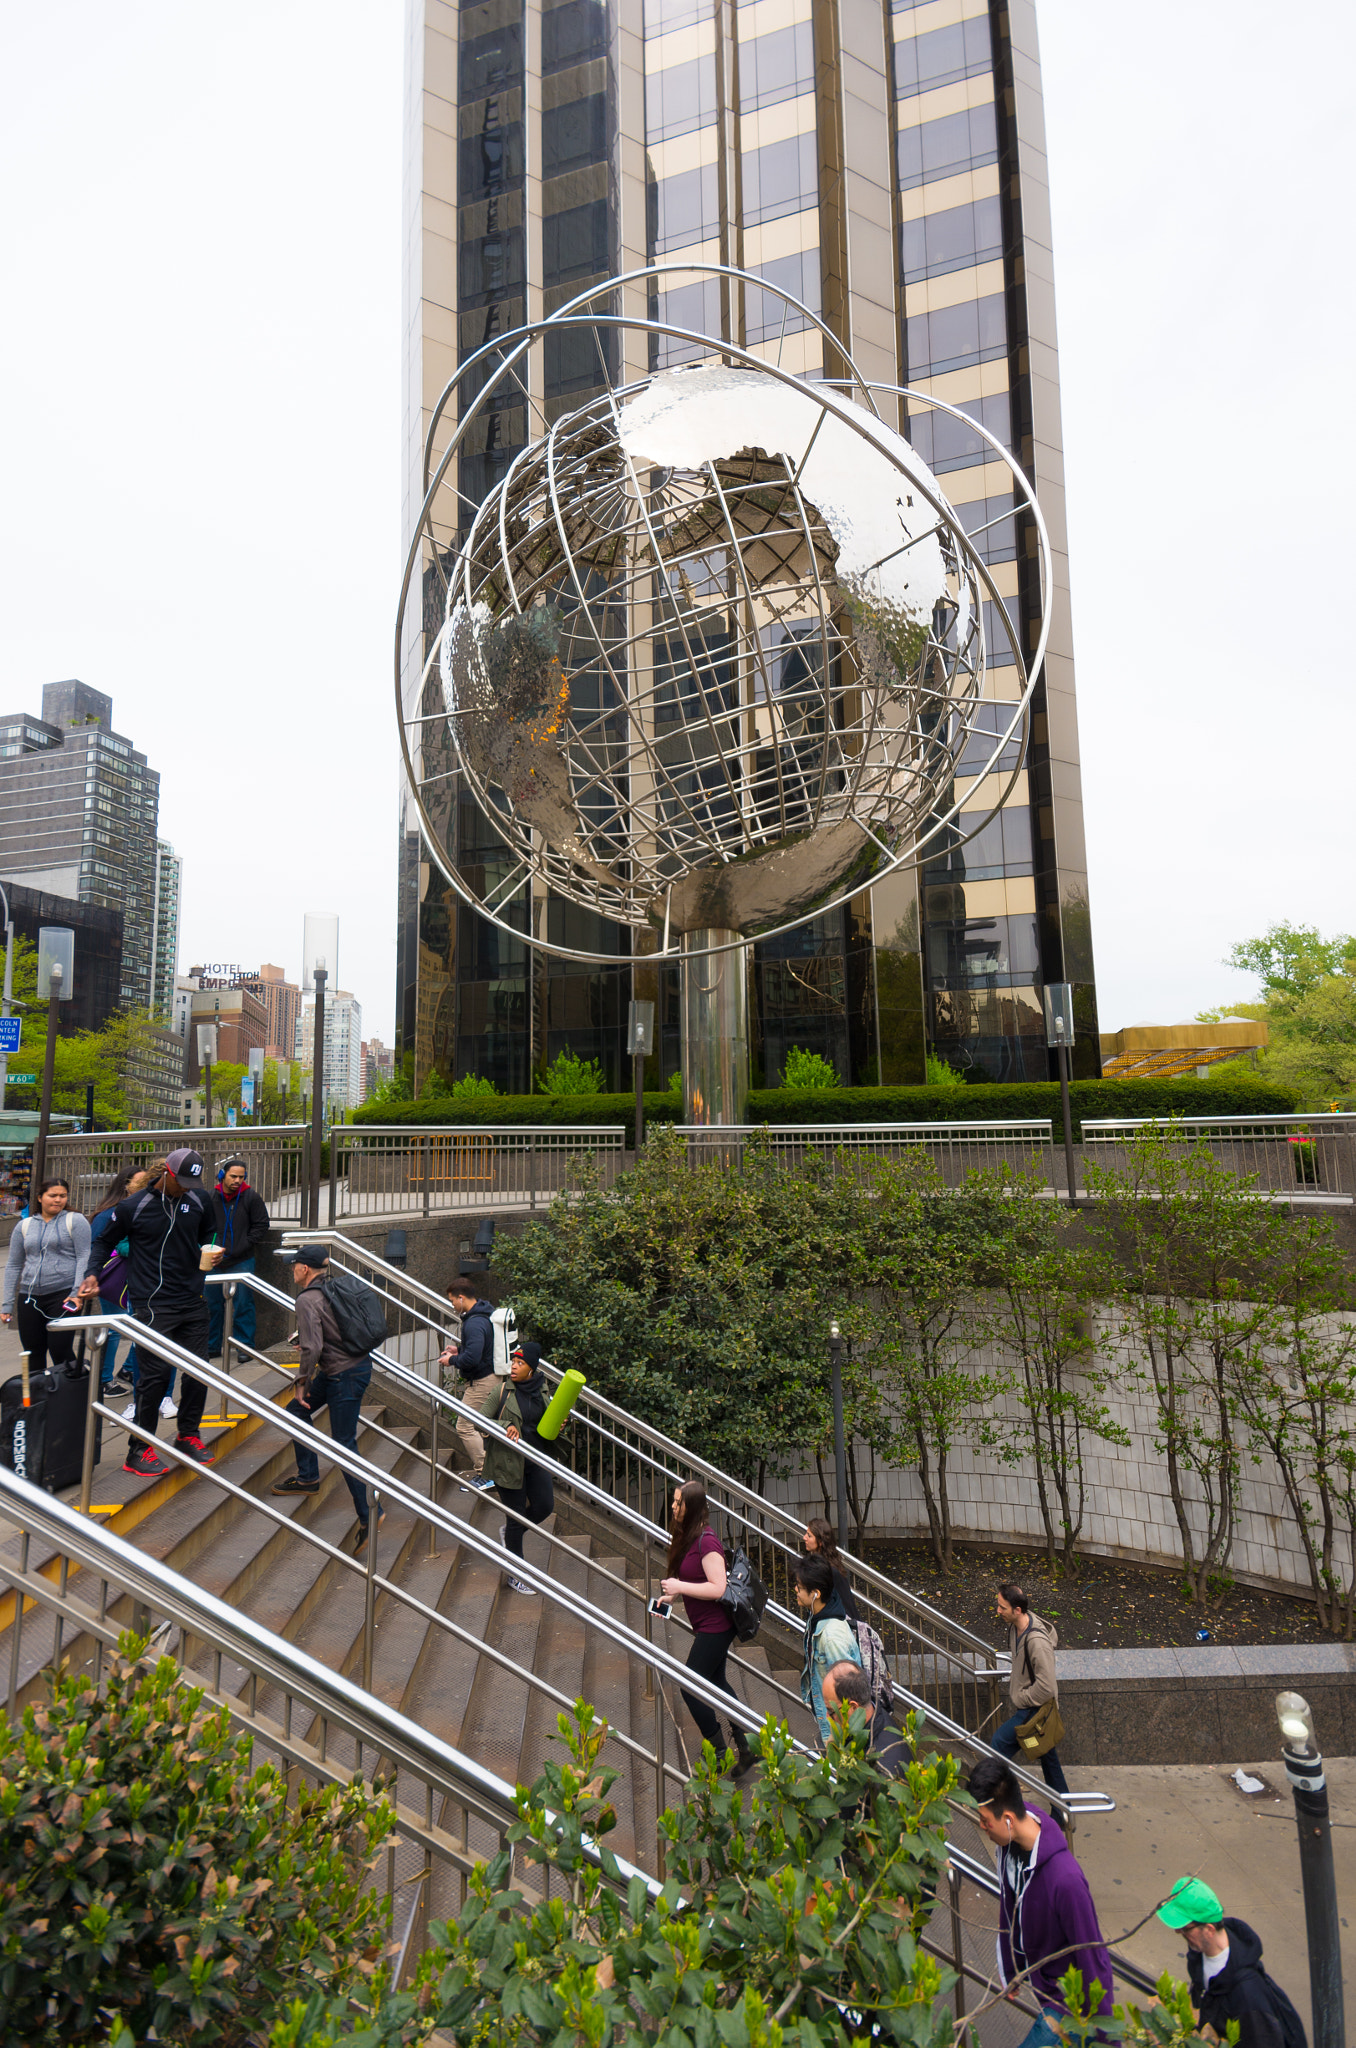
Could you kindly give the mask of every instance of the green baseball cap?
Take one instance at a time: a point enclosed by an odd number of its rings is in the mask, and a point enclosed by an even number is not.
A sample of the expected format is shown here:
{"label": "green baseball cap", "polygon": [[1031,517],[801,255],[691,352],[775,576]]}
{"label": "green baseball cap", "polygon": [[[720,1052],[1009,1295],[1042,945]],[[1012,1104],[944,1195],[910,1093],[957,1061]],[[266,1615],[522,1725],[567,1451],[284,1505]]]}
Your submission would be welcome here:
{"label": "green baseball cap", "polygon": [[1159,1909],[1157,1917],[1170,1928],[1178,1929],[1197,1924],[1219,1924],[1224,1918],[1221,1903],[1214,1891],[1198,1877],[1184,1877],[1178,1880],[1164,1905]]}

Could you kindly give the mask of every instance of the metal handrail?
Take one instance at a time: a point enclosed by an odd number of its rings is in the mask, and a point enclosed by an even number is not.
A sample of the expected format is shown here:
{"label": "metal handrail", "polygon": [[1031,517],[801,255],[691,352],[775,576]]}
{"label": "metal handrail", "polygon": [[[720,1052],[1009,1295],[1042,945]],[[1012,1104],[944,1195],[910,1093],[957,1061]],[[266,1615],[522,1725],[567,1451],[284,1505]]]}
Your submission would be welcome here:
{"label": "metal handrail", "polygon": [[[646,1545],[665,1541],[665,1533],[637,1510],[521,1440],[512,1446],[516,1453],[548,1469],[554,1480],[567,1481],[589,1504],[623,1522]],[[1057,1808],[1063,1823],[1071,1828],[1075,1815],[1115,1811],[1115,1802],[1100,1790],[1056,1792],[1015,1760],[1002,1757],[1027,1792],[1034,1792]],[[371,1354],[393,1378],[439,1405],[470,1418],[479,1432],[510,1442],[501,1425],[379,1351]],[[896,1680],[896,1697],[903,1710],[922,1712],[951,1739],[980,1756],[1000,1756],[978,1735]],[[800,1695],[768,1672],[757,1671],[732,1650],[729,1660],[756,1683],[780,1695],[795,1708],[805,1708]],[[277,1303],[290,1306],[289,1298],[253,1274],[208,1275],[216,1284],[243,1283]],[[647,1553],[644,1593],[591,1559],[590,1566],[630,1597],[648,1600],[651,1582]],[[770,1601],[765,1611],[793,1633],[804,1627],[800,1617]],[[278,1374],[288,1370],[247,1346],[238,1347]],[[549,1546],[570,1549],[562,1539],[538,1528],[537,1533]],[[535,1526],[505,1507],[503,1511],[528,1527]],[[412,1454],[431,1465],[430,1455],[414,1450]],[[674,1616],[675,1626],[686,1626]]]}
{"label": "metal handrail", "polygon": [[[434,1789],[501,1832],[518,1818],[514,1788],[424,1727],[150,1555],[126,1543],[39,1488],[0,1467],[0,1511],[25,1533],[20,1567],[0,1555],[0,1574],[16,1587],[16,1631],[29,1598],[62,1612],[76,1606],[82,1626],[104,1645],[116,1644],[120,1630],[107,1620],[107,1593],[98,1612],[84,1609],[54,1583],[28,1568],[28,1540],[35,1536],[49,1542],[104,1584],[146,1604],[214,1647],[218,1682],[209,1688],[237,1721],[310,1770],[323,1767],[326,1758],[309,1753],[287,1727],[263,1727],[256,1706],[220,1689],[220,1661],[225,1655],[356,1741],[360,1748],[418,1775]],[[618,1857],[623,1890],[632,1877],[640,1877],[653,1898],[663,1887],[648,1873]],[[585,1838],[585,1854],[602,1869],[598,1847]],[[348,1783],[350,1773],[340,1766],[328,1772],[335,1782]]]}
{"label": "metal handrail", "polygon": [[[328,1760],[328,1730],[333,1727],[354,1741],[359,1761],[368,1753],[394,1766],[386,1786],[400,1834],[429,1858],[419,1875],[397,1887],[388,1861],[388,1892],[427,1884],[433,1855],[466,1874],[477,1865],[464,1835],[459,1845],[432,1819],[435,1799],[450,1801],[497,1832],[500,1842],[518,1815],[514,1788],[456,1748],[153,1557],[122,1542],[57,1499],[0,1468],[0,1513],[24,1533],[19,1563],[0,1556],[0,1577],[16,1590],[16,1633],[29,1600],[62,1618],[73,1614],[102,1651],[115,1646],[122,1630],[108,1619],[109,1586],[177,1624],[183,1636],[196,1637],[215,1652],[214,1682],[208,1686],[191,1670],[187,1675],[231,1720],[294,1765],[337,1785],[352,1782],[348,1767]],[[962,1880],[996,1900],[1001,1889],[991,1869],[965,1850],[948,1843],[953,1948],[949,1951],[928,1929],[922,1945],[955,1966],[962,1979],[988,1986],[993,1981],[961,1955],[958,1940],[957,1894]],[[101,1584],[99,1609],[90,1608],[28,1566],[32,1537],[51,1543]],[[651,1900],[663,1895],[662,1883],[634,1863],[616,1858],[620,1890],[639,1877]],[[223,1655],[251,1673],[250,1701],[220,1685]],[[293,1708],[298,1702],[322,1724],[320,1746],[292,1733]],[[256,1703],[259,1679],[284,1695],[283,1722],[263,1716]],[[1116,1973],[1137,1989],[1152,1994],[1154,1979],[1112,1950]],[[403,1772],[425,1787],[423,1821],[401,1802]],[[602,1870],[598,1845],[585,1835],[584,1854]],[[402,1954],[407,1951],[414,1922],[413,1911]],[[1035,2015],[1024,1998],[1013,2003]]]}
{"label": "metal handrail", "polygon": [[[578,1401],[637,1434],[679,1462],[687,1473],[675,1472],[643,1452],[637,1453],[672,1481],[695,1474],[713,1482],[742,1504],[799,1532],[800,1520],[786,1510],[586,1386]],[[995,1647],[840,1546],[840,1553],[856,1579],[883,1592],[935,1627],[967,1644],[982,1659],[982,1668],[966,1672],[973,1679],[990,1678]],[[313,1240],[336,1246],[398,1285],[410,1287],[447,1314],[445,1301],[339,1231],[309,1233],[290,1230],[283,1233],[283,1245]],[[964,1659],[921,1634],[918,1639],[929,1652],[945,1654],[964,1668]],[[799,1541],[789,1544],[772,1537],[781,1549],[799,1556]],[[403,1310],[418,1317],[418,1308],[388,1295]],[[560,1372],[544,1360],[542,1368],[559,1380]],[[423,1319],[430,1328],[437,1327],[430,1316]],[[426,1388],[433,1384],[414,1375]],[[899,1626],[897,1615],[889,1618]]]}
{"label": "metal handrail", "polygon": [[[502,1569],[505,1553],[496,1541],[389,1473],[383,1472],[318,1430],[166,1336],[126,1316],[104,1313],[62,1319],[62,1332],[118,1330],[163,1359],[240,1403],[247,1411],[325,1457],[372,1490],[384,1506],[396,1504],[419,1521],[427,1521],[483,1559]],[[566,1710],[574,1703],[545,1680],[469,1633],[376,1570],[377,1538],[374,1530],[364,1562],[348,1556],[277,1508],[122,1417],[97,1400],[98,1375],[91,1372],[81,1507],[88,1509],[93,1447],[93,1418],[97,1414],[170,1458],[175,1465],[246,1501],[251,1511],[272,1519],[368,1579],[365,1657],[370,1664],[376,1593],[379,1589],[445,1632],[466,1642]],[[619,1729],[610,1727],[608,1738],[655,1770],[658,1815],[663,1809],[662,1788],[665,1777],[684,1783],[684,1774],[665,1761],[659,1712],[665,1679],[701,1699],[747,1730],[761,1726],[762,1717],[733,1695],[720,1690],[672,1656],[578,1594],[564,1591],[530,1561],[514,1558],[514,1573],[535,1591],[648,1665],[656,1682],[657,1744],[653,1752]]]}

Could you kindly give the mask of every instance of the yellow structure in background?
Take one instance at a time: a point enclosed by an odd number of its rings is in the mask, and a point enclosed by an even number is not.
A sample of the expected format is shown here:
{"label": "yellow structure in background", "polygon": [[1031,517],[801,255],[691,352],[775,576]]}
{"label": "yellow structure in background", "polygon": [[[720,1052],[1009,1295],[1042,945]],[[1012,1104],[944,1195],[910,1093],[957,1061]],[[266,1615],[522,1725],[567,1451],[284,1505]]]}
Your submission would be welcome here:
{"label": "yellow structure in background", "polygon": [[1263,1021],[1233,1018],[1215,1022],[1187,1021],[1169,1025],[1134,1025],[1115,1033],[1102,1033],[1100,1039],[1104,1078],[1163,1077],[1193,1073],[1202,1078],[1210,1067],[1267,1045],[1269,1028]]}

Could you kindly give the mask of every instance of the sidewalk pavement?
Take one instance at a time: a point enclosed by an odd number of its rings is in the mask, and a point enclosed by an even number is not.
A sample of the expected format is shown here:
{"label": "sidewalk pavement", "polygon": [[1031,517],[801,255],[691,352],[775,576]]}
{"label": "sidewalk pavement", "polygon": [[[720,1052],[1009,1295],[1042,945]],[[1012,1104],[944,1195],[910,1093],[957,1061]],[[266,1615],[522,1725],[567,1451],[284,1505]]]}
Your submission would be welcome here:
{"label": "sidewalk pavement", "polygon": [[[1118,1802],[1115,1814],[1080,1816],[1072,1848],[1089,1879],[1105,1937],[1145,1970],[1186,1978],[1185,1943],[1154,1917],[1134,1936],[1120,1937],[1165,1897],[1179,1876],[1200,1875],[1218,1895],[1226,1914],[1250,1923],[1262,1940],[1264,1966],[1290,1995],[1312,2039],[1307,1946],[1293,1799],[1278,1755],[1242,1766],[1270,1789],[1249,1799],[1231,1783],[1231,1765],[1071,1767],[1067,1773],[1073,1790],[1101,1789]],[[1356,1758],[1325,1758],[1330,1796],[1347,2015],[1356,2038],[1356,1933],[1349,1925],[1348,1903],[1356,1901]]]}

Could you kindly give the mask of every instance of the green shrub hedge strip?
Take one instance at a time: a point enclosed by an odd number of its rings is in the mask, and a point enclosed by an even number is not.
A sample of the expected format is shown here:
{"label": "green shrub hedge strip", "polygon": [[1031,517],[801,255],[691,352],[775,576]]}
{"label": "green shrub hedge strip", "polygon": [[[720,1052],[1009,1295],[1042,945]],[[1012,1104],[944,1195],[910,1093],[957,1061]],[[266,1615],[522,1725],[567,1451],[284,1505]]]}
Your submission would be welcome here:
{"label": "green shrub hedge strip", "polygon": [[[748,1119],[752,1125],[973,1121],[1050,1117],[1059,1125],[1061,1101],[1057,1082],[939,1087],[851,1088],[800,1091],[765,1089],[750,1091]],[[1300,1098],[1295,1090],[1257,1079],[1243,1083],[1181,1078],[1074,1081],[1070,1088],[1076,1136],[1081,1136],[1081,1119],[1288,1114],[1296,1109]],[[626,1125],[628,1143],[634,1140],[634,1095],[618,1093],[589,1096],[505,1096],[455,1101],[445,1098],[357,1109],[353,1122],[386,1125]],[[677,1095],[648,1092],[644,1099],[647,1124],[681,1123],[683,1107]]]}

